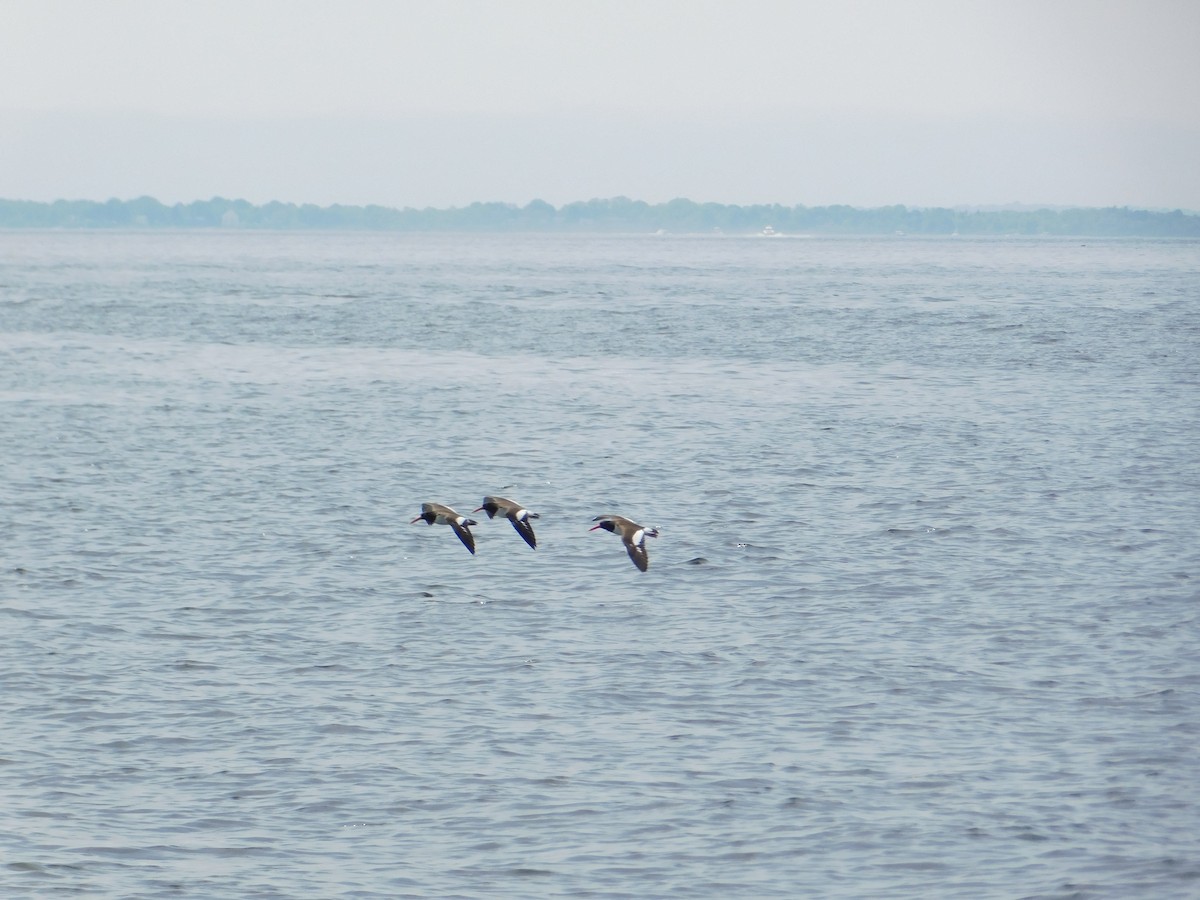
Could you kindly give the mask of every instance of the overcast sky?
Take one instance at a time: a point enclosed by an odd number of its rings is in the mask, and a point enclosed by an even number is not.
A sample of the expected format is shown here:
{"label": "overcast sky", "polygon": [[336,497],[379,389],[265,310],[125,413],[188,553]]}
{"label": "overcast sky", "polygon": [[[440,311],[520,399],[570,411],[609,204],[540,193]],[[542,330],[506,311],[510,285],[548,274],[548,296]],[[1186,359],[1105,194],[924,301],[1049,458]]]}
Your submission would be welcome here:
{"label": "overcast sky", "polygon": [[1200,208],[1200,3],[1195,0],[760,0],[419,2],[264,0],[0,0],[0,197],[37,200],[153,196],[168,203],[213,197],[423,207],[496,200],[523,204],[537,197],[552,203],[622,195],[658,203],[681,195],[698,201],[868,206],[1030,203]]}

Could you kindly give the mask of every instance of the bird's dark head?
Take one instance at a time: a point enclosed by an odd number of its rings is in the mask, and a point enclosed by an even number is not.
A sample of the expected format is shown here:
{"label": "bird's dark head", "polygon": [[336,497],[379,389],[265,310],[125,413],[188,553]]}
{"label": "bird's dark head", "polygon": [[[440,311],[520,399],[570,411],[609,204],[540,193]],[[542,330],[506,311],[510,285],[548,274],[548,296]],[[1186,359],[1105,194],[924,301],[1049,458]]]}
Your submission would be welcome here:
{"label": "bird's dark head", "polygon": [[435,516],[432,512],[423,512],[419,515],[411,520],[410,524],[414,524],[419,521],[425,521],[429,524],[433,523]]}
{"label": "bird's dark head", "polygon": [[615,531],[614,523],[608,519],[602,519],[588,531],[593,531],[599,529],[605,530],[611,533]]}
{"label": "bird's dark head", "polygon": [[489,517],[490,518],[494,517],[499,508],[496,503],[489,498],[485,498],[484,503],[479,507],[472,511],[475,512],[486,511]]}

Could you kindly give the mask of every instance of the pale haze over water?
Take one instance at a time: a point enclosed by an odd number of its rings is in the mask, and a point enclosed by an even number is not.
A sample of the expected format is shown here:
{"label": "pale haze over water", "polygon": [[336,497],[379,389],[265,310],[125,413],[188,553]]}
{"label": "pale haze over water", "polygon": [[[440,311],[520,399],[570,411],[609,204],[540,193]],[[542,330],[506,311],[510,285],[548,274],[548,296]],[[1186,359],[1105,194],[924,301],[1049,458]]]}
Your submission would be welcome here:
{"label": "pale haze over water", "polygon": [[1200,209],[1200,53],[1200,6],[1192,2],[976,2],[714,3],[710,2],[308,3],[260,0],[182,5],[130,0],[102,4],[48,0],[0,5],[0,198],[41,200],[155,197],[170,204],[218,196],[266,201],[445,207],[483,201],[563,203],[617,195],[658,203],[682,196],[699,202],[942,206],[1012,203]]}
{"label": "pale haze over water", "polygon": [[[1200,891],[1200,616],[1197,611],[1200,336],[1197,241],[980,239],[114,232],[0,233],[0,660],[0,895],[7,897],[859,897],[1068,898],[1193,897]],[[408,524],[428,499],[471,511],[487,492],[511,496],[540,513],[534,551],[504,522],[480,518],[472,557],[446,527]],[[643,575],[591,517],[617,511],[660,530]]]}

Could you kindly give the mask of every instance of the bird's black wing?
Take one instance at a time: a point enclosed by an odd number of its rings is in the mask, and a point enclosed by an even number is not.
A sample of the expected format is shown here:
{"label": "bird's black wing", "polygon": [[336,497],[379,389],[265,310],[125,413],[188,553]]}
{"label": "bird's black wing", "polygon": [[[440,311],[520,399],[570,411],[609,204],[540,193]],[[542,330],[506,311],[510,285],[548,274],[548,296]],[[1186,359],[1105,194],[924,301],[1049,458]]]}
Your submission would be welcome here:
{"label": "bird's black wing", "polygon": [[643,572],[647,571],[648,565],[648,554],[644,544],[636,544],[628,540],[625,544],[626,549],[630,558],[638,569]]}
{"label": "bird's black wing", "polygon": [[531,548],[536,549],[536,537],[532,527],[527,518],[519,518],[514,514],[509,514],[508,518],[517,532]]}
{"label": "bird's black wing", "polygon": [[467,525],[461,525],[455,522],[450,522],[451,526],[455,533],[471,553],[475,555],[475,540]]}

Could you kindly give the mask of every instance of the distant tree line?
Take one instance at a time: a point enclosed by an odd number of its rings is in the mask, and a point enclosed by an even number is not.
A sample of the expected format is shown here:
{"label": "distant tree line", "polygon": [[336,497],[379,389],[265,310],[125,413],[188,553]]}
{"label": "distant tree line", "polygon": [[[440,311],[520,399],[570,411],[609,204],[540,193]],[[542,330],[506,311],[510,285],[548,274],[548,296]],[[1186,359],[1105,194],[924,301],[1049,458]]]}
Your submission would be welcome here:
{"label": "distant tree line", "polygon": [[829,234],[1006,235],[1200,237],[1200,215],[1129,208],[993,209],[912,208],[900,205],[866,209],[842,205],[816,207],[772,205],[731,205],[678,199],[655,205],[622,197],[575,202],[557,208],[539,199],[522,206],[497,202],[472,204],[461,208],[398,209],[381,206],[314,205],[271,202],[261,205],[221,198],[167,206],[148,196],[131,200],[37,202],[0,199],[0,228],[342,229],[412,231],[509,231],[706,232],[754,233],[769,226],[779,233]]}

